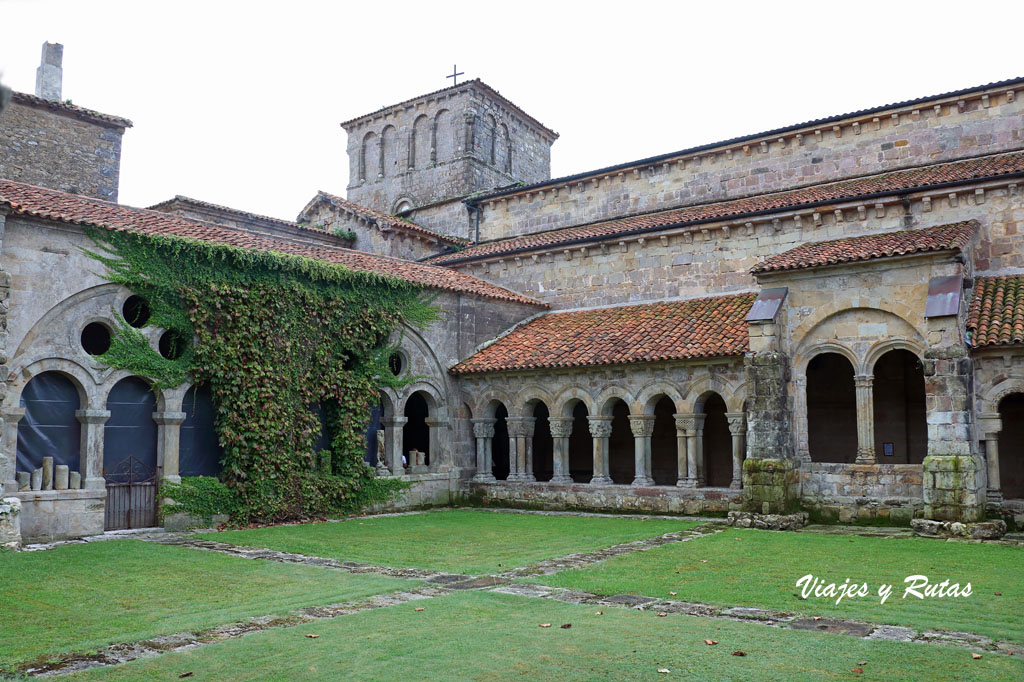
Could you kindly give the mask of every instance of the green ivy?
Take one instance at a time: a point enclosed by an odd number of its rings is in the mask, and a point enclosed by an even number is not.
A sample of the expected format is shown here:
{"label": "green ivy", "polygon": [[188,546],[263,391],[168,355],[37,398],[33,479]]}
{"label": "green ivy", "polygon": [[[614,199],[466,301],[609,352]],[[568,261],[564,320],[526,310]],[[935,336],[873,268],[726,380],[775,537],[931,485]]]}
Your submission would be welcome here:
{"label": "green ivy", "polygon": [[184,477],[179,484],[165,482],[160,485],[160,497],[172,500],[177,504],[172,511],[185,513],[201,520],[208,526],[212,524],[212,516],[217,515],[226,515],[230,517],[237,515],[237,499],[233,492],[215,477]]}
{"label": "green ivy", "polygon": [[[252,251],[190,239],[88,228],[96,248],[87,252],[106,266],[108,280],[123,285],[148,301],[151,311],[150,325],[166,329],[180,339],[195,340],[174,360],[156,353],[142,334],[121,320],[108,351],[99,357],[105,364],[151,378],[156,388],[169,388],[193,380],[210,386],[216,411],[215,422],[223,454],[222,482],[235,499],[231,517],[238,522],[273,522],[332,513],[354,512],[366,505],[385,501],[407,485],[392,479],[378,479],[364,462],[366,417],[377,400],[380,385],[400,385],[386,365],[393,348],[386,343],[399,322],[421,327],[437,318],[437,310],[419,285],[312,259],[273,252]],[[330,454],[318,458],[313,450],[321,427],[313,406],[324,405],[330,434]]]}

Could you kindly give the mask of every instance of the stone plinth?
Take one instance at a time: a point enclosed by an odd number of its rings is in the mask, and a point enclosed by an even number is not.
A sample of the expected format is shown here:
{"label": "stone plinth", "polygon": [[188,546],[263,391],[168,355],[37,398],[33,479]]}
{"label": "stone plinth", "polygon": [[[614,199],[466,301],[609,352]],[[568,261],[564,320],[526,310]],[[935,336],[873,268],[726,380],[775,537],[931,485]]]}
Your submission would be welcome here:
{"label": "stone plinth", "polygon": [[746,459],[743,464],[743,505],[744,511],[766,514],[785,514],[793,511],[799,507],[799,461],[792,458],[783,459]]}
{"label": "stone plinth", "polygon": [[21,501],[17,498],[12,497],[0,499],[0,549],[18,549],[21,545],[22,538],[20,522],[21,518]]}
{"label": "stone plinth", "polygon": [[923,462],[923,488],[926,518],[941,521],[954,521],[962,523],[971,523],[983,520],[986,497],[984,484],[985,480],[984,464],[979,457],[972,455],[961,456],[953,455],[929,455]]}

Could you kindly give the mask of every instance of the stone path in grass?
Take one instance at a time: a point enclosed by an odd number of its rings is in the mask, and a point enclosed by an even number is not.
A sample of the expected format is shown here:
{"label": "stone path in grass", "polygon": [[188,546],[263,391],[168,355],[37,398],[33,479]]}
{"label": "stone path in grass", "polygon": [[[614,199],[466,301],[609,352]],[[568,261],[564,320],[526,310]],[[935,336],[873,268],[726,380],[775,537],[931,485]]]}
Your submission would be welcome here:
{"label": "stone path in grass", "polygon": [[[1024,655],[1024,646],[1000,641],[971,633],[930,631],[919,632],[910,628],[830,618],[799,618],[790,613],[745,607],[722,607],[636,595],[605,596],[536,584],[512,584],[512,580],[586,567],[611,558],[722,532],[722,522],[704,520],[706,525],[592,551],[546,560],[498,574],[478,576],[415,568],[393,567],[304,555],[263,548],[239,546],[204,538],[208,533],[193,534],[158,532],[143,532],[124,535],[140,540],[226,554],[248,559],[293,563],[358,574],[375,574],[427,583],[406,591],[377,595],[364,601],[302,608],[285,616],[267,615],[200,631],[161,636],[139,642],[115,643],[95,654],[48,657],[45,663],[21,665],[17,673],[31,677],[56,676],[202,646],[273,628],[298,626],[325,619],[451,594],[455,590],[487,590],[529,598],[547,599],[602,608],[628,608],[651,613],[653,617],[695,616],[744,622],[757,625],[841,634],[860,638],[947,645],[1011,655]],[[518,510],[488,510],[497,513],[523,513],[590,516],[595,515],[575,512],[542,512]],[[802,532],[830,532],[809,527]],[[634,514],[634,518],[660,518]]]}

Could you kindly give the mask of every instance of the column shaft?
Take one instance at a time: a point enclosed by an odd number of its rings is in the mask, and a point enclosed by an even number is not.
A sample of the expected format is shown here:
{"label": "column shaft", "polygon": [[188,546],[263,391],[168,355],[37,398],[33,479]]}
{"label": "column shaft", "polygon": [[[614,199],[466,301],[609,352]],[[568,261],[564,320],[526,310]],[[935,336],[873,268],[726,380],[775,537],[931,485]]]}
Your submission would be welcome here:
{"label": "column shaft", "polygon": [[873,384],[873,376],[869,375],[855,376],[858,445],[856,461],[857,464],[876,464],[874,443]]}

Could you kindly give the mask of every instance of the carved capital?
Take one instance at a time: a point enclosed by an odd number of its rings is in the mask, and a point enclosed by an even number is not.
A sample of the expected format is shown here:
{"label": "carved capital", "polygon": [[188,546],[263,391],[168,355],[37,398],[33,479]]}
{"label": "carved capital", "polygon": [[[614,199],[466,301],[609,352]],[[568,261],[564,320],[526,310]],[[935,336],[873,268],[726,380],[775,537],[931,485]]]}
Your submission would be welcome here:
{"label": "carved capital", "polygon": [[508,417],[506,420],[509,437],[532,437],[534,430],[534,426],[535,418],[531,417]]}
{"label": "carved capital", "polygon": [[858,375],[854,377],[855,387],[859,389],[865,389],[870,390],[873,385],[873,375]]}
{"label": "carved capital", "polygon": [[706,415],[697,413],[678,413],[674,415],[677,430],[686,432],[692,434],[703,429],[703,427]]}
{"label": "carved capital", "polygon": [[180,425],[186,419],[186,412],[154,412],[152,416],[155,423],[162,425]]}
{"label": "carved capital", "polygon": [[610,437],[612,430],[612,417],[604,416],[588,416],[589,429],[592,436],[596,438],[605,438]]}
{"label": "carved capital", "polygon": [[655,415],[638,415],[629,417],[631,430],[635,437],[650,437],[654,433]]}
{"label": "carved capital", "polygon": [[382,422],[384,426],[393,428],[402,427],[408,422],[408,418],[403,416],[396,416],[389,419],[384,419]]}
{"label": "carved capital", "polygon": [[552,437],[569,437],[572,432],[574,419],[571,417],[549,417],[549,424]]}
{"label": "carved capital", "polygon": [[726,413],[726,417],[728,421],[729,430],[732,435],[742,435],[745,433],[746,425],[746,415],[743,413]]}
{"label": "carved capital", "polygon": [[495,426],[496,419],[490,418],[483,418],[479,419],[472,419],[473,429],[474,436],[478,438],[493,438],[495,433]]}
{"label": "carved capital", "polygon": [[83,424],[96,424],[100,425],[105,424],[111,415],[110,411],[98,409],[81,409],[74,412],[79,422]]}

